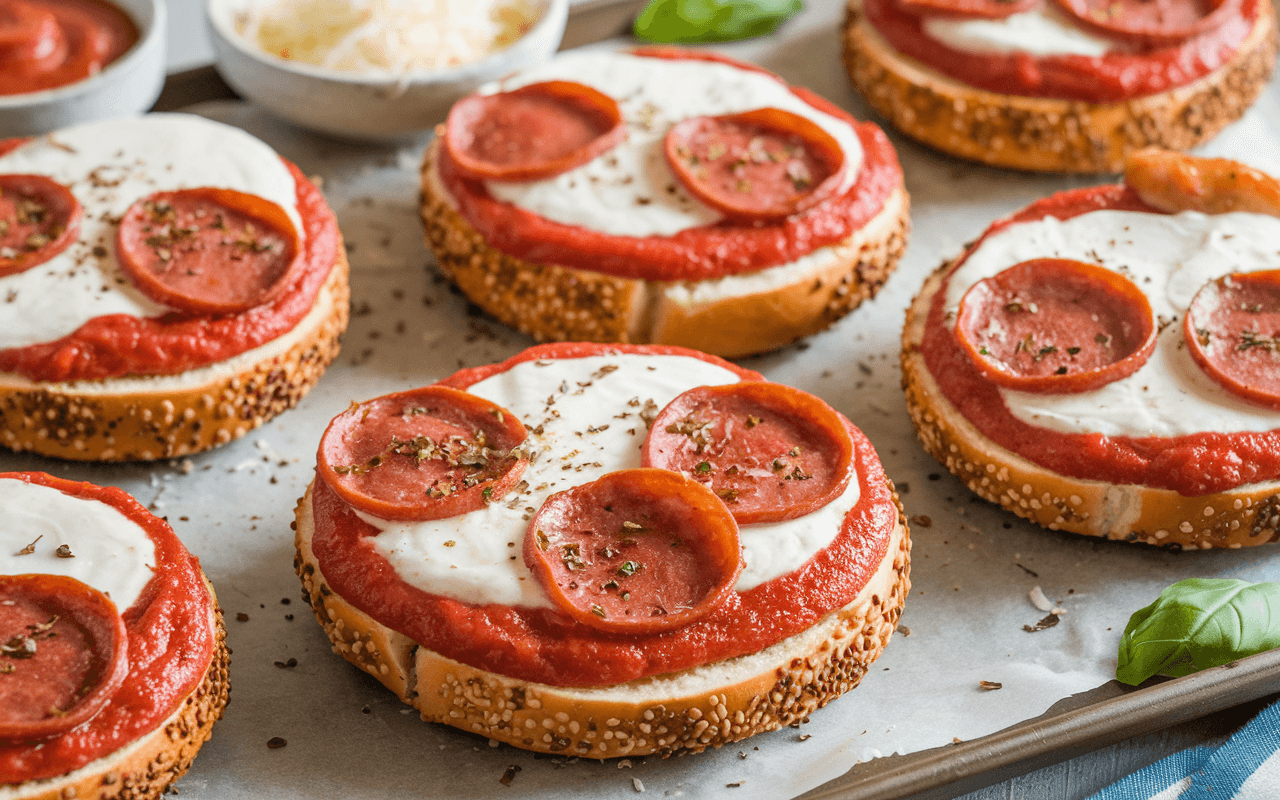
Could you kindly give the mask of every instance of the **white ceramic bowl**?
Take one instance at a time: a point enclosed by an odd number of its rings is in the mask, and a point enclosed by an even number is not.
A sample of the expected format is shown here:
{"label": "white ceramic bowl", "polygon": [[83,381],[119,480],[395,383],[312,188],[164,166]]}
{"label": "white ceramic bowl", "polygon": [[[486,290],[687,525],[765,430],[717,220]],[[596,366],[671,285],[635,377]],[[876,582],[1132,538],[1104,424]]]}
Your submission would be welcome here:
{"label": "white ceramic bowl", "polygon": [[111,0],[113,4],[124,10],[139,28],[139,40],[126,53],[95,75],[68,85],[38,92],[0,96],[0,137],[37,135],[80,122],[133,115],[149,109],[160,94],[166,74],[166,0]]}
{"label": "white ceramic bowl", "polygon": [[428,130],[445,119],[451,104],[480,85],[549,59],[559,46],[567,19],[568,0],[542,0],[542,14],[527,33],[511,45],[477,62],[440,70],[410,72],[403,78],[391,76],[369,76],[290,61],[265,53],[236,31],[236,16],[255,0],[207,0],[206,11],[219,72],[235,90],[273,114],[308,129],[347,138],[382,140],[400,139]]}

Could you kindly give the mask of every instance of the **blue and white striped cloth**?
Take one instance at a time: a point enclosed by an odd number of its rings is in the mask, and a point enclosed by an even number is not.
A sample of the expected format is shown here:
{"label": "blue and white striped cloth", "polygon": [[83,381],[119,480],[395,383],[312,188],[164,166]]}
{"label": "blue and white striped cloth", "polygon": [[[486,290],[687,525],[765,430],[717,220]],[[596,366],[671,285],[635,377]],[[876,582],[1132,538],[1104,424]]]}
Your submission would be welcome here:
{"label": "blue and white striped cloth", "polygon": [[1110,786],[1093,796],[1090,800],[1280,800],[1280,703],[1275,703],[1264,710],[1219,748],[1194,748],[1172,755]]}

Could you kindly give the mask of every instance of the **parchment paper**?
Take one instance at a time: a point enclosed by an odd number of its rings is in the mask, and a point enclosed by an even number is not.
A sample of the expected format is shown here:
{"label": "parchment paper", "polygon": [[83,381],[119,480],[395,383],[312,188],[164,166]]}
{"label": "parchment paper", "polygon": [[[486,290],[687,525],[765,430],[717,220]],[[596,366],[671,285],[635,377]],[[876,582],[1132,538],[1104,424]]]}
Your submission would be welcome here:
{"label": "parchment paper", "polygon": [[[199,106],[199,112],[246,128],[319,177],[346,236],[352,268],[353,317],[339,360],[301,406],[236,442],[202,456],[147,466],[82,466],[34,457],[1,456],[0,469],[41,469],[66,477],[122,486],[169,520],[217,586],[232,649],[232,704],[179,789],[185,797],[216,799],[533,797],[606,798],[648,795],[747,799],[792,797],[844,773],[856,762],[973,739],[1042,713],[1061,698],[1099,686],[1113,677],[1117,640],[1131,612],[1149,603],[1165,585],[1192,575],[1280,580],[1280,549],[1178,554],[1048,532],[977,500],[919,447],[902,402],[897,362],[904,309],[928,273],[995,219],[1051,192],[1108,179],[1047,177],[988,169],[955,161],[894,136],[912,198],[913,229],[906,257],[877,298],[812,340],[743,364],[823,397],[871,437],[913,520],[913,585],[900,630],[859,688],[814,714],[810,723],[695,756],[600,763],[536,755],[421,721],[388,691],[335,655],[304,602],[292,566],[292,510],[312,475],[315,448],[326,423],[352,401],[432,382],[459,368],[499,361],[532,342],[476,313],[435,274],[417,215],[417,168],[423,141],[400,149],[327,141],[298,131],[243,103]],[[839,61],[839,2],[816,2],[773,39],[721,47],[811,88],[862,118],[874,117],[850,87]],[[1262,102],[1207,149],[1280,173],[1280,89],[1273,83]],[[1046,615],[1027,599],[1034,586],[1068,611],[1057,626],[1033,634],[1022,630]],[[1003,688],[984,692],[979,681],[999,682]],[[518,767],[508,786],[498,782],[511,767]],[[268,749],[272,737],[284,737],[287,746]]]}

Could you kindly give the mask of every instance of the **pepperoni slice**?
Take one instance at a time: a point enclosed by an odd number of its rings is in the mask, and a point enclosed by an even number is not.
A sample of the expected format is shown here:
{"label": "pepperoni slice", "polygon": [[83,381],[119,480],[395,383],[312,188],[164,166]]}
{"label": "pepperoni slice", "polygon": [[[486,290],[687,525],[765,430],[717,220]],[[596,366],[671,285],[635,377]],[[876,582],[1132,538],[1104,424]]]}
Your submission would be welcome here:
{"label": "pepperoni slice", "polygon": [[819,398],[789,386],[765,382],[744,382],[722,386],[694,388],[676,397],[658,414],[642,446],[642,465],[681,472],[706,485],[727,504],[739,524],[774,522],[796,518],[817,510],[839,496],[849,484],[854,447],[841,416]]}
{"label": "pepperoni slice", "polygon": [[711,613],[729,595],[743,565],[737,524],[725,505],[705,487],[676,473],[656,468],[616,471],[597,480],[550,496],[531,520],[524,544],[524,560],[556,605],[576,620],[599,630],[622,633],[653,633],[682,627]]}
{"label": "pepperoni slice", "polygon": [[990,19],[1004,18],[1013,14],[1028,11],[1038,6],[1041,0],[898,0],[899,7],[912,14],[963,17],[972,17]]}
{"label": "pepperoni slice", "polygon": [[616,100],[584,84],[567,81],[551,81],[527,85],[512,91],[486,95],[473,94],[454,104],[445,123],[444,146],[457,171],[467,177],[482,180],[528,181],[551,177],[586,163],[625,140],[627,134]]}
{"label": "pepperoni slice", "polygon": [[1240,162],[1223,158],[1204,158],[1153,147],[1143,149],[1128,156],[1125,166],[1125,182],[1136,191],[1143,201],[1160,210],[1172,213],[1190,210],[1208,214],[1219,214],[1239,211],[1280,216],[1280,180]]}
{"label": "pepperoni slice", "polygon": [[1190,353],[1203,370],[1224,387],[1242,398],[1280,410],[1280,270],[1254,273],[1228,275],[1207,284],[1197,292],[1184,318],[1184,331]]}
{"label": "pepperoni slice", "polygon": [[25,174],[0,174],[0,277],[18,273],[49,260],[63,251],[76,239],[83,212],[81,206],[69,189],[44,176]]}
{"label": "pepperoni slice", "polygon": [[317,459],[319,476],[353,507],[387,520],[422,520],[439,519],[467,513],[499,499],[517,483],[529,460],[519,447],[527,435],[518,417],[494,404],[469,393],[447,387],[429,386],[354,405],[332,421],[322,438]]}
{"label": "pepperoni slice", "polygon": [[955,331],[962,348],[986,378],[1002,386],[1027,392],[1068,393],[1089,391],[1134,373],[1149,358],[1155,347],[1156,333],[1151,305],[1140,289],[1125,277],[1098,266],[1066,259],[1046,258],[1023,262],[972,286],[961,299]]}
{"label": "pepperoni slice", "polygon": [[664,152],[668,165],[689,192],[704,203],[734,219],[749,221],[777,219],[793,215],[819,204],[838,188],[845,166],[845,154],[837,141],[821,127],[805,117],[775,108],[764,108],[733,115],[688,118],[672,126],[664,140]]}
{"label": "pepperoni slice", "polygon": [[1109,35],[1137,45],[1155,48],[1173,46],[1214,29],[1230,17],[1237,0],[1057,0],[1060,6],[1087,26]]}
{"label": "pepperoni slice", "polygon": [[126,627],[115,605],[106,595],[73,578],[53,575],[0,576],[0,710],[0,742],[27,742],[43,740],[73,729],[97,715],[124,681],[128,671]]}
{"label": "pepperoni slice", "polygon": [[122,267],[139,290],[156,301],[193,315],[238,313],[269,302],[285,289],[295,268],[302,261],[297,230],[282,207],[259,196],[221,188],[198,188],[155,193],[134,203],[125,214],[117,235],[117,254]]}

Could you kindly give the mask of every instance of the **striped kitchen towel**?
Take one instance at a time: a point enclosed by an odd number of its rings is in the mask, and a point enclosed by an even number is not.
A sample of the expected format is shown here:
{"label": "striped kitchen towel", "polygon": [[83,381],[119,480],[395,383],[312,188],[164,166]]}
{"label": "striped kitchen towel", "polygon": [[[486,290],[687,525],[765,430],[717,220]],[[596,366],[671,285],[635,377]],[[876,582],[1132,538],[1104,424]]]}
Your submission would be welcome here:
{"label": "striped kitchen towel", "polygon": [[1277,800],[1280,796],[1280,702],[1270,705],[1219,748],[1194,748],[1172,755],[1110,786],[1093,796],[1090,800],[1231,800]]}

